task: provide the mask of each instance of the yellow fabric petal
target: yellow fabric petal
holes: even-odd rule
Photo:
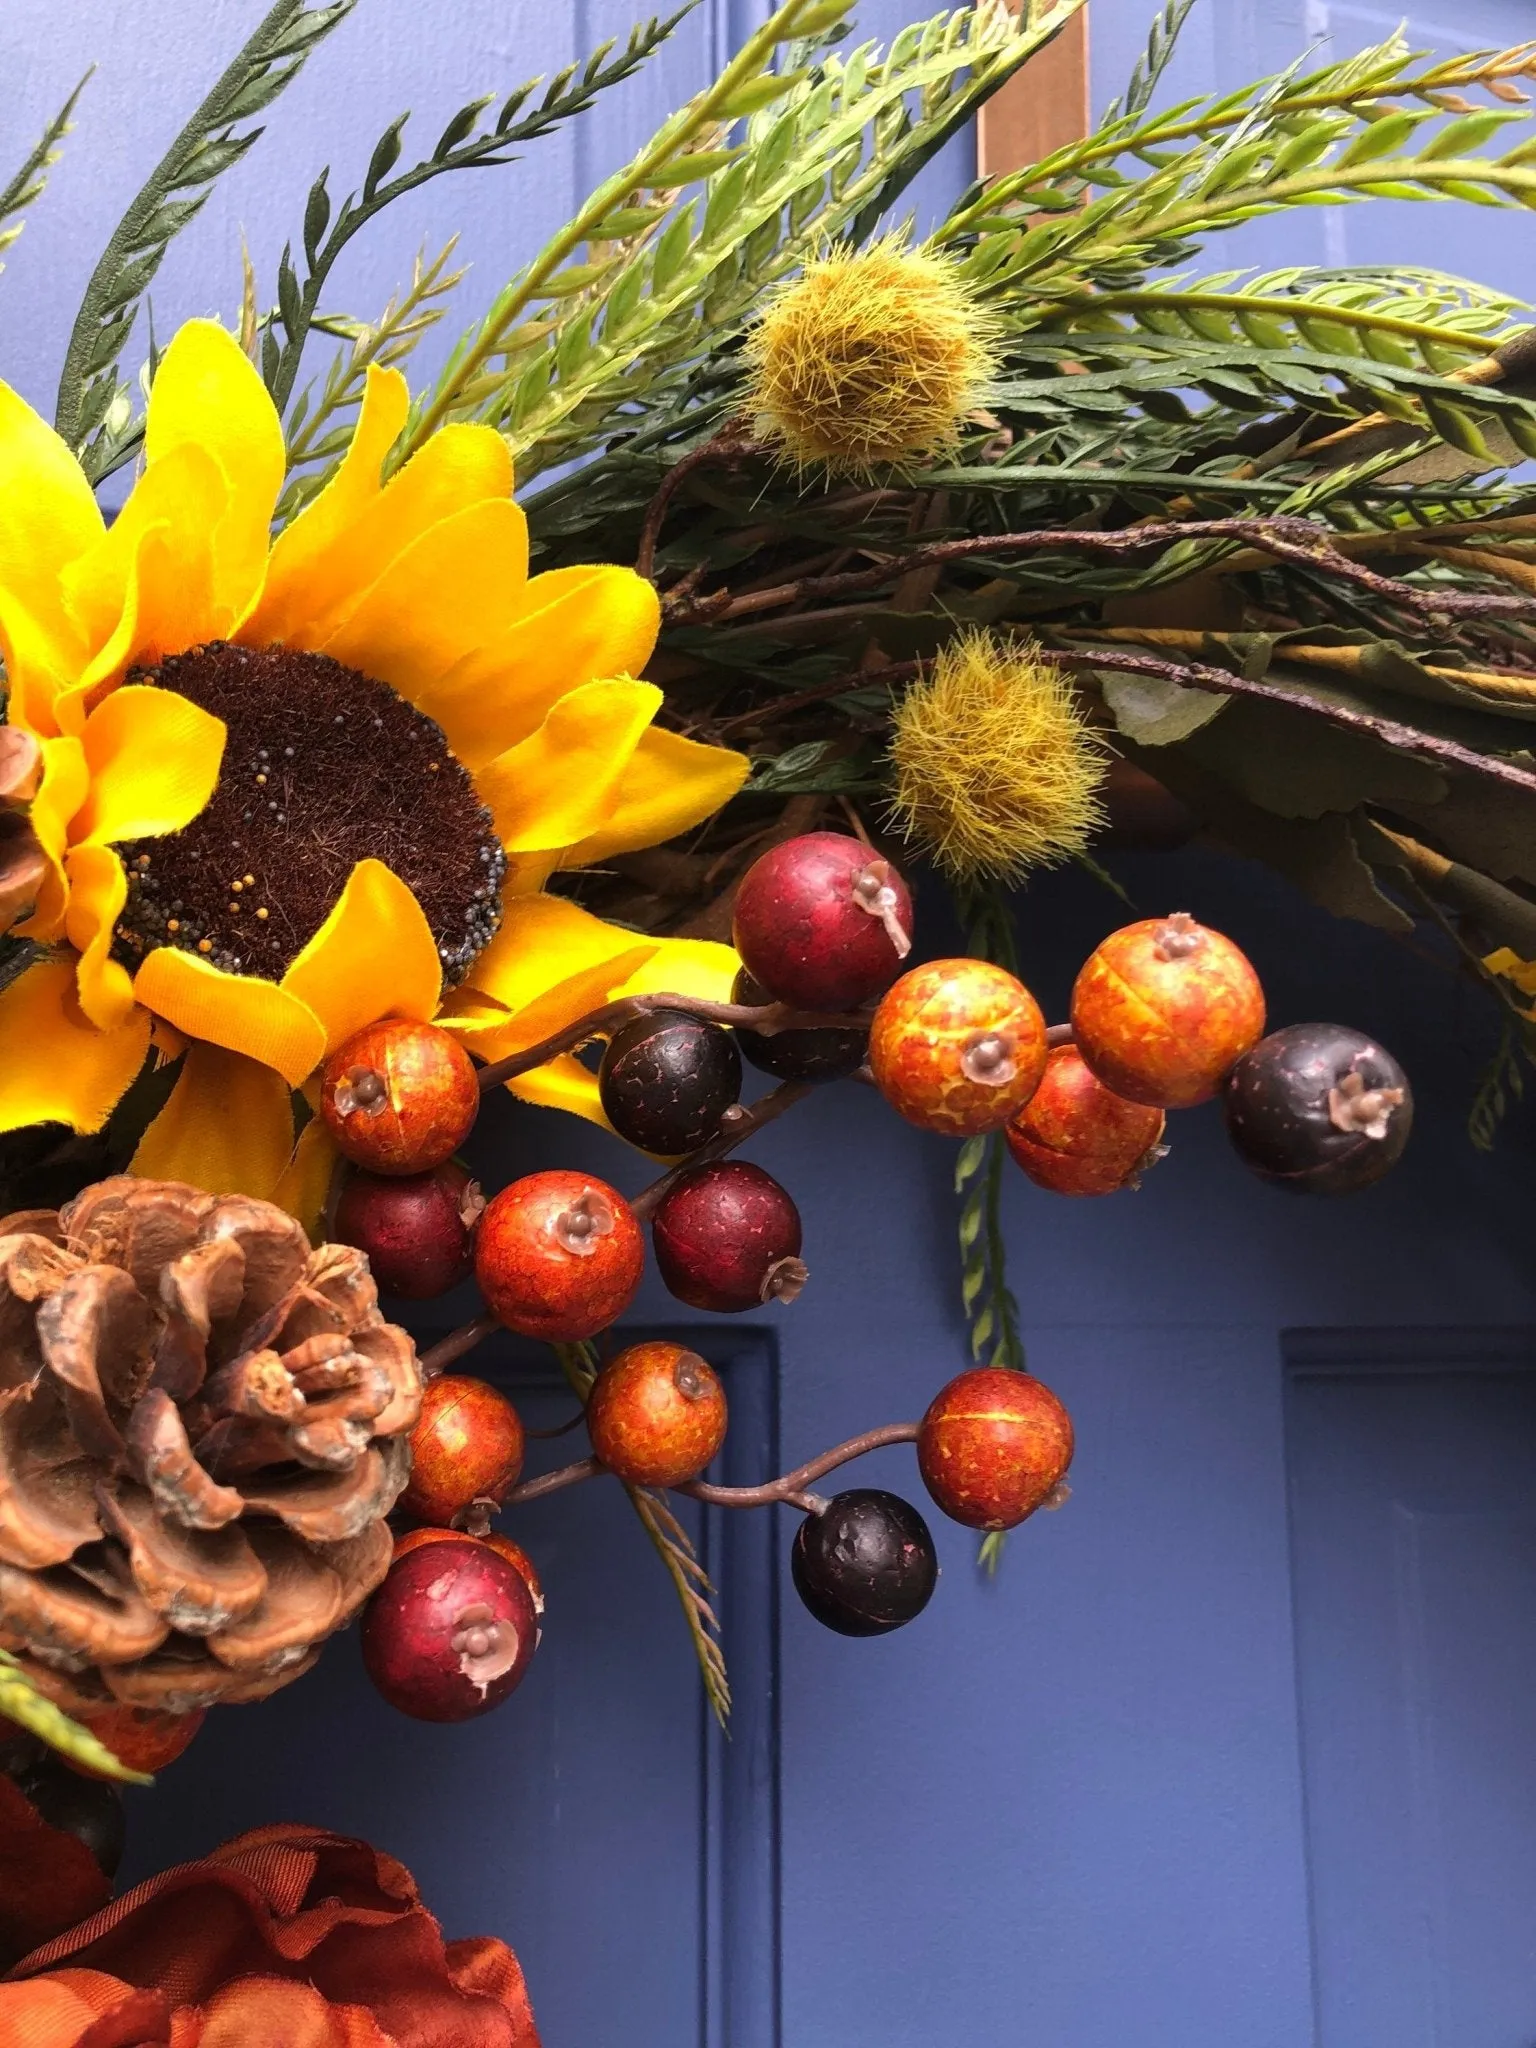
[[[429,1022],[438,1010],[442,986],[441,962],[430,927],[413,893],[383,862],[368,858],[356,864],[334,908],[283,975],[282,988],[300,999],[319,1020],[326,1033],[326,1049],[331,1051],[364,1026],[389,1015]]]
[[[644,733],[619,778],[605,818],[583,841],[572,843],[559,865],[571,869],[596,865],[611,855],[660,844],[703,822],[740,790],[750,770],[750,760],[740,752],[696,742],[665,729],[653,727]]]
[[[556,700],[582,683],[623,674],[638,675],[651,656],[659,630],[659,604],[653,585],[628,568],[601,564],[549,571],[527,582],[518,615],[496,638],[472,647],[420,699],[420,707],[443,726],[455,755],[473,771],[537,729]]]
[[[320,1241],[322,1220],[335,1168],[341,1156],[322,1117],[314,1116],[301,1132],[289,1160],[268,1197],[299,1220],[314,1243]]]
[[[228,486],[229,500],[214,537],[219,603],[238,621],[259,598],[265,572],[271,522],[286,468],[285,442],[280,418],[259,374],[232,334],[211,320],[191,320],[175,334],[158,366],[147,407],[145,446],[147,473],[182,446],[198,446],[214,458]]]
[[[507,1084],[509,1092],[530,1103],[562,1110],[582,1117],[608,1130],[612,1129],[601,1107],[597,1076],[572,1055],[563,1056]]]
[[[96,657],[117,638],[124,642],[118,661],[140,651],[126,640],[142,626],[158,651],[176,651],[165,643],[177,638],[184,647],[218,635],[229,627],[228,613],[220,613],[216,604],[213,535],[229,501],[229,487],[213,455],[194,444],[185,444],[140,475],[116,520],[98,543],[65,569],[61,581],[69,613]],[[139,558],[146,536],[159,531],[183,568],[177,589],[155,594],[174,609],[151,622],[141,596],[136,595],[131,626],[124,621],[131,587],[137,582]]]
[[[112,693],[88,716],[81,741],[90,773],[89,797],[73,823],[72,839],[105,843],[179,831],[200,814],[217,784],[227,732],[224,722],[175,692],[152,685],[127,684]]]
[[[293,993],[261,978],[230,974],[189,953],[164,946],[151,953],[139,969],[133,987],[138,1001],[194,1040],[204,1039],[274,1068],[296,1087],[325,1055],[325,1030],[318,1017]]]
[[[730,1002],[734,981],[742,962],[732,946],[704,940],[662,938],[657,941],[652,955],[628,979],[613,989],[611,1001],[642,994],[674,993],[709,1001]]]
[[[442,429],[381,488],[380,469],[403,424],[408,405],[405,382],[397,372],[372,372],[351,447],[331,483],[274,543],[264,598],[240,634],[252,646],[279,640],[304,648],[322,646],[405,549],[446,518],[484,501],[511,498],[512,456],[501,436],[491,428],[456,422]]]
[[[83,654],[78,635],[64,608],[59,579],[65,568],[99,539],[105,525],[89,485],[68,446],[15,391],[0,383],[0,630],[12,695],[26,681],[43,706],[52,686],[71,678]]]
[[[16,927],[20,935],[44,939],[56,938],[62,930],[68,890],[64,861],[72,820],[87,797],[90,774],[82,745],[76,738],[55,738],[42,741],[42,776],[30,813],[31,826],[49,863],[32,916]]]
[[[0,655],[5,665],[8,717],[40,737],[55,735],[60,730],[54,706],[59,696],[73,684],[88,655],[84,643],[70,643],[65,635],[51,635],[20,601],[0,586]]]
[[[1536,996],[1536,962],[1525,960],[1510,947],[1504,946],[1484,957],[1482,964],[1489,972],[1512,981],[1524,994]]]
[[[63,1123],[82,1133],[99,1129],[140,1070],[149,1044],[150,1019],[140,1010],[115,1031],[98,1031],[84,1016],[76,999],[74,961],[64,958],[46,960],[26,970],[0,994],[0,1131],[46,1121]]]
[[[529,896],[505,904],[502,923],[494,939],[470,969],[465,995],[488,997],[514,1016],[559,986],[595,968],[615,967],[614,980],[623,979],[641,964],[636,960],[618,970],[624,956],[639,946],[653,947],[659,942],[607,923],[572,902],[551,896]]]
[[[109,956],[115,928],[127,899],[127,879],[120,858],[109,846],[85,845],[72,849],[67,861],[70,889],[65,928],[69,941],[78,951],[77,986],[81,1010],[102,1031],[122,1026],[135,1008],[131,976],[123,965]]]
[[[564,1029],[611,999],[615,988],[640,971],[657,946],[655,941],[635,942],[632,934],[629,948],[557,983],[514,1013],[488,1005],[477,990],[457,991],[438,1021],[459,1036],[466,1046],[488,1062],[526,1049]]]
[[[388,683],[416,704],[464,657],[504,634],[520,611],[525,588],[528,544],[526,522],[520,508],[506,498],[476,504],[440,521],[403,550],[355,606],[343,625],[324,642],[324,651],[345,664]]]
[[[287,1166],[293,1146],[292,1094],[280,1075],[265,1065],[215,1044],[195,1043],[189,1047],[182,1070],[166,1104],[147,1129],[133,1157],[130,1171],[143,1177],[187,1182],[215,1193],[237,1193],[267,1199]]]
[[[654,685],[622,679],[584,684],[559,699],[533,734],[497,757],[474,775],[477,792],[492,812],[497,834],[509,853],[521,854],[570,846],[591,836],[607,823],[630,760],[664,698]]]

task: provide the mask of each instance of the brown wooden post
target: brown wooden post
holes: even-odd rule
[[[978,169],[981,177],[990,177],[1036,162],[1056,149],[1090,132],[1088,15],[1093,0],[1088,0],[1055,39],[1035,56],[984,105],[978,118]]]

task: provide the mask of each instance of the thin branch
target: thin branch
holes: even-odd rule
[[[649,1218],[682,1176],[697,1167],[727,1155],[814,1090],[814,1084],[804,1081],[785,1081],[749,1106],[733,1105],[723,1113],[718,1134],[641,1191],[629,1204],[637,1218]]]
[[[665,1011],[675,1011],[728,1026],[743,1026],[770,1037],[784,1030],[822,1027],[852,1029],[869,1024],[868,1016],[806,1012],[781,1003],[750,1005],[715,1002],[701,998],[666,992],[627,997],[600,1007],[535,1045],[479,1069],[478,1081],[482,1093],[603,1035],[608,1035],[635,1019]]]
[[[668,471],[647,508],[638,545],[635,567],[638,575],[653,580],[656,553],[661,531],[671,500],[682,483],[699,468],[715,461],[734,463],[759,448],[745,420],[738,418],[729,421],[714,435],[684,456]]]
[[[917,1439],[919,1423],[907,1422],[881,1426],[841,1443],[782,1476],[755,1487],[720,1487],[698,1480],[684,1482],[674,1490],[715,1506],[746,1509],[786,1502],[804,1505],[796,1499],[817,1479],[836,1468],[877,1449]],[[596,1457],[588,1457],[521,1483],[505,1497],[504,1506],[517,1506],[609,1473]]]
[[[429,1379],[439,1375],[502,1326],[494,1314],[487,1310],[440,1340],[419,1357],[424,1376]]]
[[[1051,650],[1052,659],[1070,667],[1148,675],[1184,687],[1219,694],[1245,696],[1285,706],[1334,725],[1366,734],[1397,750],[1415,754],[1529,791],[1536,791],[1536,772],[1492,755],[1484,755],[1451,740],[1433,736],[1389,718],[1327,702],[1203,664],[1184,664],[1097,647],[1079,652],[1056,647]]]
[[[1318,526],[1302,518],[1278,517],[1264,520],[1238,518],[1168,523],[1113,530],[1063,529],[976,536],[936,543],[897,555],[869,569],[832,576],[806,577],[735,597],[723,590],[693,600],[673,614],[673,624],[717,623],[795,605],[875,590],[917,567],[1018,553],[1074,550],[1120,554],[1198,540],[1243,541],[1268,556],[1328,573],[1414,612],[1432,617],[1536,617],[1536,597],[1454,592],[1437,587],[1427,589],[1382,576],[1336,550]],[[1419,530],[1421,540],[1434,534],[1431,528]]]
[[[520,1483],[505,1496],[503,1505],[509,1507],[526,1503],[591,1479],[607,1475],[608,1469],[594,1456],[590,1456]]]

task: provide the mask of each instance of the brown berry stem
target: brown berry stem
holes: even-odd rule
[[[811,1092],[814,1084],[803,1081],[785,1081],[749,1106],[736,1105],[725,1113],[716,1136],[638,1193],[629,1205],[640,1220],[648,1218],[685,1173],[702,1164],[724,1157]]]
[[[600,1035],[610,1034],[625,1024],[660,1011],[674,1011],[728,1026],[743,1026],[768,1037],[785,1030],[813,1028],[861,1028],[868,1025],[868,1016],[808,1012],[780,1003],[749,1005],[716,1002],[679,994],[659,993],[625,998],[595,1009],[559,1032],[530,1047],[481,1068],[478,1077],[482,1092],[534,1069]]]
[[[1059,1046],[1075,1044],[1075,1035],[1072,1024],[1069,1022],[1047,1027],[1045,1036],[1047,1047],[1052,1048]]]
[[[883,1425],[836,1446],[785,1475],[755,1487],[719,1487],[697,1479],[681,1483],[674,1490],[713,1505],[743,1509],[786,1503],[817,1513],[823,1504],[820,1497],[806,1492],[812,1482],[853,1459],[889,1445],[917,1441],[920,1424],[913,1422]],[[594,1457],[588,1457],[521,1483],[504,1498],[503,1506],[519,1505],[602,1475],[608,1470]]]
[[[419,1357],[424,1376],[429,1379],[437,1377],[501,1326],[498,1318],[487,1310],[441,1339]]]

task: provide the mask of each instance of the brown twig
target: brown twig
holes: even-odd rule
[[[1217,668],[1126,654],[1113,647],[1076,651],[1053,647],[1051,657],[1067,666],[1148,675],[1180,686],[1213,693],[1244,696],[1285,706],[1335,725],[1368,735],[1400,751],[1409,752],[1530,791],[1536,791],[1536,772],[1491,755],[1483,755],[1452,740],[1432,736],[1392,719],[1327,702]]]
[[[639,575],[653,580],[656,553],[662,526],[672,498],[682,483],[699,468],[717,460],[736,461],[757,447],[745,420],[731,420],[713,436],[680,459],[667,473],[648,506],[642,526],[635,566]]]
[[[911,550],[872,568],[836,576],[800,577],[765,590],[735,596],[716,591],[674,611],[673,623],[716,623],[798,604],[877,589],[925,565],[1048,550],[1124,553],[1201,539],[1245,541],[1266,556],[1306,566],[1337,577],[1418,614],[1447,618],[1536,616],[1536,598],[1421,588],[1378,574],[1332,547],[1325,530],[1301,518],[1278,517],[1266,520],[1236,518],[1198,522],[1175,522],[1109,531],[1080,528],[966,537]]]
[[[601,1035],[610,1034],[633,1020],[662,1011],[676,1011],[724,1025],[743,1026],[768,1037],[784,1030],[808,1028],[858,1028],[869,1021],[867,1016],[805,1012],[781,1003],[750,1005],[712,1002],[706,999],[665,992],[627,997],[600,1007],[549,1037],[524,1050],[482,1067],[477,1078],[483,1093]]]
[[[487,1310],[440,1340],[420,1356],[420,1363],[424,1376],[429,1379],[437,1376],[479,1344],[482,1340],[502,1327],[497,1317]]]
[[[640,1220],[650,1217],[684,1173],[728,1154],[811,1092],[814,1084],[803,1081],[785,1081],[750,1106],[734,1105],[723,1113],[718,1134],[637,1194],[629,1205]]]
[[[914,660],[870,669],[845,672],[829,682],[786,698],[772,699],[745,713],[736,714],[713,727],[716,738],[771,716],[775,718],[831,698],[876,685],[893,684],[914,679],[922,673],[924,662]]]
[[[673,1489],[710,1504],[733,1508],[751,1508],[785,1502],[816,1511],[823,1504],[805,1489],[826,1473],[869,1452],[892,1444],[915,1441],[920,1427],[916,1422],[891,1424],[876,1428],[838,1445],[787,1474],[756,1487],[719,1487],[694,1479]],[[503,1506],[519,1505],[608,1473],[608,1468],[590,1456],[523,1482],[506,1496]]]

